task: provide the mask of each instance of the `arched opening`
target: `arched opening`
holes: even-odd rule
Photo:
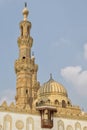
[[[49,100],[48,98],[47,103],[50,103],[50,99]]]
[[[72,126],[68,125],[70,126],[67,126],[67,130],[73,130]]]
[[[12,119],[10,115],[6,115],[4,118],[4,129],[7,130],[12,130],[12,124],[11,126],[12,122]]]
[[[23,36],[23,26],[21,26],[21,36]]]
[[[67,102],[68,106],[72,105],[71,104],[70,101]]]
[[[42,99],[39,104],[41,105],[45,103],[44,102]]]
[[[55,103],[57,105],[59,105],[59,102],[56,98]]]
[[[28,90],[26,88],[26,94],[28,94]]]
[[[79,122],[78,121],[75,125],[75,130],[81,130],[81,126]]]
[[[65,108],[66,107],[66,103],[65,100],[62,100],[62,107]]]
[[[27,28],[27,36],[29,36],[29,25]]]
[[[32,117],[28,117],[30,118],[27,118],[26,123],[26,130],[34,130],[34,121]]]
[[[59,122],[58,120],[58,130],[64,130],[64,123],[61,119]]]
[[[38,106],[38,102],[36,102],[36,106]]]

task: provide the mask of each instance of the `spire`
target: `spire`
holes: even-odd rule
[[[34,51],[32,51],[32,56],[34,56]]]
[[[27,7],[27,3],[25,1],[25,9]]]
[[[50,80],[54,79],[52,77],[52,73],[50,73]]]
[[[22,12],[22,13],[24,17],[24,21],[27,21],[27,19],[29,12],[27,8],[27,3],[25,1],[25,6]]]

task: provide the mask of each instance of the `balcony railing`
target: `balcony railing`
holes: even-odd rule
[[[42,128],[52,128],[53,126],[53,120],[42,119],[41,124]]]

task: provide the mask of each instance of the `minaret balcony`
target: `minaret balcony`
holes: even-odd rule
[[[51,120],[43,119],[41,122],[41,127],[44,128],[52,128],[53,126],[53,120]]]

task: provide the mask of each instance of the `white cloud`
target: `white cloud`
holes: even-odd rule
[[[66,81],[69,82],[74,86],[75,86],[76,90],[80,93],[79,94],[83,95],[87,95],[87,71],[85,70],[86,71],[82,70],[83,69],[79,66],[71,66],[61,69],[61,74]]]
[[[87,61],[87,42],[84,46],[84,57]]]
[[[71,44],[72,43],[68,40],[63,38],[61,38],[56,42],[55,43],[56,46],[60,46],[65,47]],[[54,44],[53,43],[53,45],[54,45]]]
[[[3,91],[0,95],[0,104],[1,104],[5,101],[6,101],[8,105],[12,102],[14,102],[15,94],[16,93],[12,90],[7,90]]]

